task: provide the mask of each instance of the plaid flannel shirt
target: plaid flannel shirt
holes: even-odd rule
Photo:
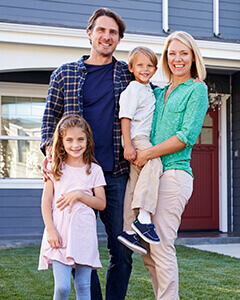
[[[49,87],[44,114],[43,117],[41,129],[42,138],[40,148],[45,155],[45,146],[50,145],[52,140],[53,134],[57,124],[62,117],[66,115],[73,114],[83,115],[83,87],[87,73],[84,62],[89,56],[83,56],[79,61],[65,64],[60,67],[53,72],[50,79]],[[132,76],[128,69],[126,62],[117,61],[113,56],[114,72],[113,79],[114,83],[115,101],[114,127],[113,132],[114,158],[114,168],[113,175],[117,176],[128,172],[128,165],[123,156],[123,150],[121,146],[121,123],[118,116],[119,110],[119,97],[121,92],[127,87],[128,83],[132,80]]]

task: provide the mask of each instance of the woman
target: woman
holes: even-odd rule
[[[193,177],[192,170],[190,166],[191,152],[193,146],[201,130],[202,125],[208,106],[207,88],[205,84],[198,81],[194,82],[194,78],[198,77],[202,81],[205,77],[206,73],[202,57],[200,53],[197,45],[192,36],[185,32],[179,31],[173,33],[167,38],[161,59],[160,64],[164,73],[168,77],[169,85],[162,89],[158,88],[153,91],[156,97],[156,104],[152,128],[151,140],[153,147],[137,152],[136,166],[142,166],[150,159],[161,157],[164,169],[164,173],[160,179],[158,201],[156,213],[152,218],[156,231],[160,238],[160,245],[150,245],[148,254],[143,257],[144,264],[150,274],[156,298],[157,299],[179,299],[178,292],[178,268],[174,243],[181,220],[181,216],[188,201],[192,193],[193,183]]]

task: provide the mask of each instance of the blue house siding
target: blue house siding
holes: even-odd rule
[[[43,229],[43,223],[41,215],[41,198],[42,190],[38,189],[1,189],[0,194],[0,236],[17,235],[26,235],[41,236]]]
[[[233,0],[227,1],[221,0],[220,3],[220,29],[221,37],[223,38],[240,40],[240,1],[238,0]]]
[[[213,9],[212,0],[201,0],[203,1],[195,0],[169,0],[169,27],[172,32],[176,30],[183,30],[188,32],[196,37],[213,37]]]
[[[161,34],[161,10],[162,6],[160,1],[155,0],[149,1],[130,1],[132,0],[115,1],[103,0],[100,5],[97,1],[58,1],[24,0],[20,1],[10,0],[6,3],[5,1],[0,1],[0,21],[25,23],[30,24],[35,24],[73,27],[85,29],[88,20],[94,11],[100,7],[107,7],[113,10],[121,16],[126,23],[128,32],[140,32],[146,34]]]
[[[233,157],[233,230],[239,232],[240,232],[240,84],[239,86],[240,78],[240,72],[233,75],[233,88],[232,111],[233,111],[232,118],[232,137]]]

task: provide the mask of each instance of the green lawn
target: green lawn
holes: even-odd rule
[[[180,286],[180,299],[240,299],[240,259],[233,258],[226,256],[189,248],[182,246],[177,246],[177,253],[179,266]],[[27,248],[0,249],[0,299],[52,299],[53,291],[53,283],[52,270],[42,271],[37,271],[39,247],[25,247]],[[126,299],[139,300],[147,299],[148,300],[155,299],[148,274],[143,266],[140,255],[134,254],[133,258],[134,260],[133,269]],[[99,271],[99,275],[104,294],[104,284],[108,260],[108,255],[105,245],[100,245],[101,260],[104,267]],[[75,299],[73,288],[69,299]]]

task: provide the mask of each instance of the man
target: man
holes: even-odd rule
[[[118,116],[118,102],[120,93],[124,90],[132,78],[125,63],[117,61],[112,55],[124,34],[125,25],[121,18],[113,12],[104,8],[96,10],[89,20],[87,30],[91,46],[90,56],[83,56],[79,61],[65,64],[53,72],[50,81],[47,101],[42,124],[42,136],[41,149],[46,156],[43,168],[46,176],[46,163],[49,158],[51,139],[56,126],[61,117],[68,114],[78,114],[83,116],[89,123],[92,129],[95,145],[95,156],[103,169],[107,185],[105,189],[107,200],[106,209],[100,213],[100,217],[104,224],[108,237],[108,246],[110,258],[106,284],[106,300],[120,300],[125,298],[132,265],[131,251],[118,242],[117,237],[122,233],[123,225],[123,207],[125,188],[128,177],[128,168],[123,156],[121,145],[121,128]],[[92,287],[91,291],[92,299],[102,299],[101,291],[96,271],[92,271]],[[67,199],[64,205],[70,205]]]

